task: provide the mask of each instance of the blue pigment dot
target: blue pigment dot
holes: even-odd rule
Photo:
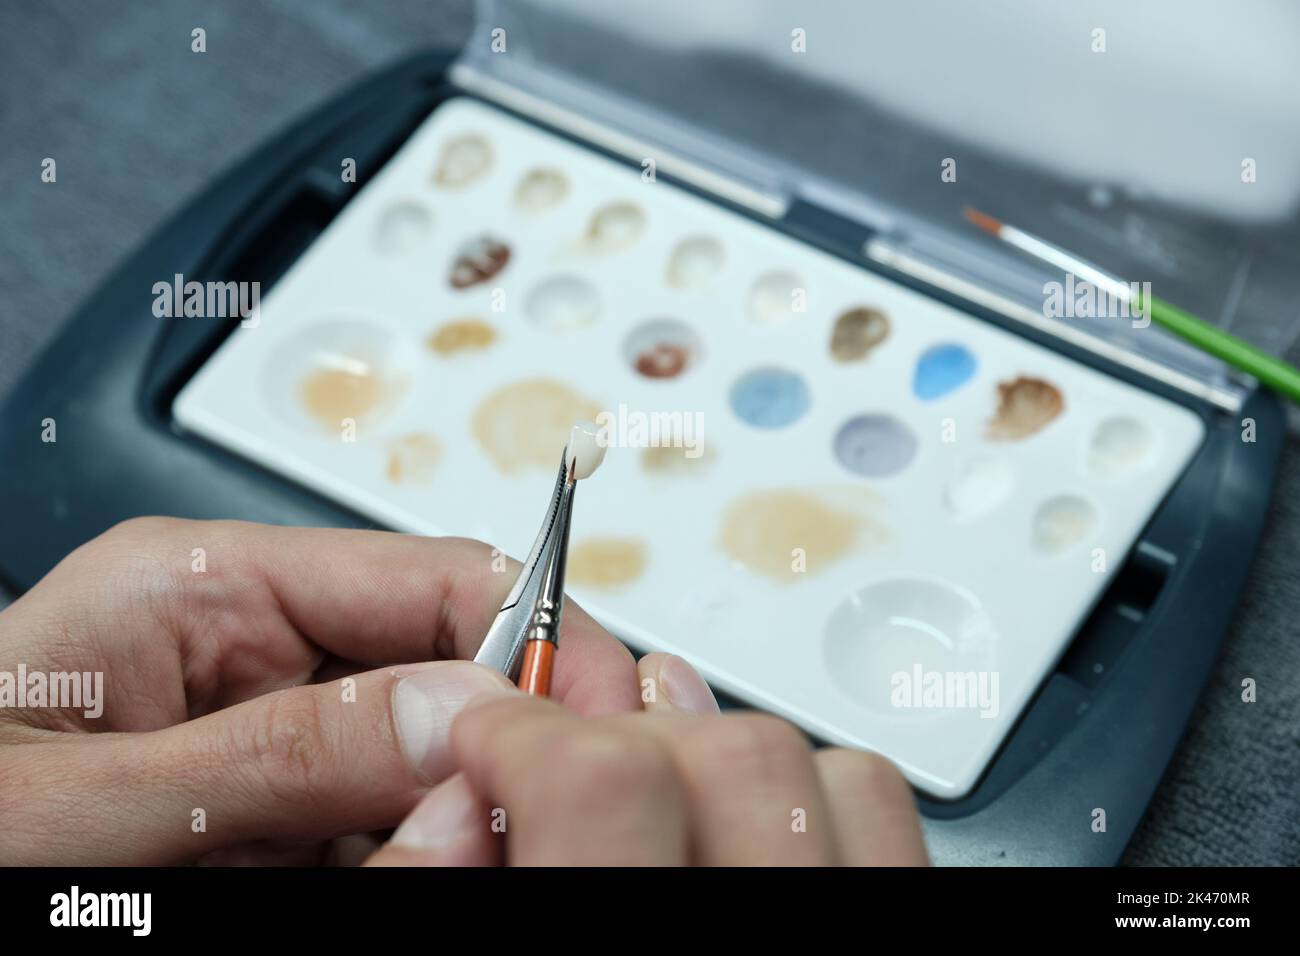
[[[931,347],[923,353],[918,362],[913,381],[913,393],[922,400],[934,400],[952,392],[970,379],[974,374],[976,366],[975,358],[965,347],[954,344],[942,344]]]
[[[845,422],[835,435],[833,446],[836,458],[846,469],[865,477],[884,477],[903,470],[915,457],[918,445],[915,435],[906,425],[891,416],[880,414],[868,414],[854,417]]]
[[[731,408],[740,419],[755,427],[774,429],[790,425],[806,413],[811,403],[810,393],[803,379],[795,373],[780,368],[759,368],[746,373],[737,380],[730,392]]]

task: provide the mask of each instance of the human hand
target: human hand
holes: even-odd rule
[[[639,663],[642,686],[654,691],[644,713],[583,718],[554,702],[523,696],[503,682],[472,699],[450,725],[440,730],[440,744],[462,771],[433,789],[369,863],[373,865],[681,865],[925,865],[927,859],[911,789],[893,765],[878,755],[836,748],[815,751],[793,726],[772,716],[742,713],[719,715],[707,686],[682,659],[653,653]]]
[[[0,673],[101,673],[103,714],[87,717],[86,708],[0,707],[0,864],[169,864],[195,861],[278,862],[359,861],[379,843],[360,834],[395,826],[453,766],[440,736],[467,699],[507,685],[500,675],[460,659],[471,658],[518,572],[477,542],[358,531],[293,529],[232,522],[202,522],[152,518],[127,521],[75,551],[0,616]],[[626,650],[574,605],[565,615],[563,643],[553,687],[556,698],[575,714],[594,715],[641,709],[633,660]]]

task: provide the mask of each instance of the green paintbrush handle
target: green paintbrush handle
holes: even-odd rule
[[[1300,370],[1286,362],[1261,350],[1238,338],[1156,297],[1152,297],[1149,302],[1151,319],[1204,351],[1253,376],[1262,384],[1272,388],[1300,403]]]

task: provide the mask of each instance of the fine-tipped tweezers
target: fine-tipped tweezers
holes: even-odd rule
[[[512,680],[517,678],[525,645],[531,641],[547,641],[553,646],[558,644],[563,597],[564,576],[574,493],[577,484],[566,447],[547,511],[535,541],[518,578],[490,627],[474,660],[499,671]]]

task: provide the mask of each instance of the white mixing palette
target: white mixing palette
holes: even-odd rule
[[[265,297],[259,326],[236,331],[182,392],[173,409],[180,424],[398,530],[480,537],[515,555],[525,554],[538,527],[569,423],[559,422],[550,463],[503,473],[482,449],[470,421],[487,395],[526,378],[554,378],[604,409],[701,415],[706,457],[687,470],[651,473],[639,448],[611,448],[601,470],[577,494],[572,547],[597,536],[641,542],[646,564],[621,586],[584,585],[571,569],[571,593],[619,636],[641,650],[666,650],[689,658],[714,684],[834,742],[878,750],[897,762],[920,789],[951,799],[969,791],[1201,440],[1204,426],[1194,413],[816,250],[474,101],[456,98],[439,108]],[[391,390],[356,420],[355,436],[321,425],[304,408],[303,378],[323,362],[340,371],[378,369]],[[653,319],[675,319],[694,337],[691,365],[674,379],[640,376],[626,357],[629,334]],[[1057,388],[1065,406],[1044,428],[1020,440],[994,440],[985,429],[1000,407],[998,385],[1022,378],[1028,400]],[[806,386],[807,408],[767,391],[766,413],[795,418],[783,427],[757,427],[736,417],[731,389],[746,372],[785,369]],[[976,363],[969,379],[930,401],[917,397],[912,382],[920,355],[943,343],[959,344]],[[888,316],[890,334],[859,361],[836,361],[828,345],[838,316],[863,306]],[[500,274],[462,290],[450,286],[451,263],[465,242],[486,235],[508,244],[512,253]],[[442,356],[425,342],[444,322],[476,316],[497,331],[489,347]],[[539,167],[561,172],[568,185],[549,208],[523,212],[515,202],[518,183]],[[631,202],[645,214],[642,232],[624,210],[612,225],[630,244],[600,251],[582,243],[597,209]],[[723,257],[696,256],[693,286],[671,286],[665,278],[674,248],[695,236]],[[888,416],[883,430],[869,426],[840,449],[876,477],[855,473],[836,456],[836,435],[847,421],[860,415]],[[399,474],[390,477],[392,442],[413,432],[425,436]],[[546,312],[533,290],[558,276],[564,313]],[[770,322],[755,319],[751,291],[774,272],[769,296]],[[439,181],[433,174],[448,142],[469,142]],[[739,498],[776,491],[747,518],[728,510]],[[489,145],[490,167],[467,183],[448,182],[476,169]],[[984,692],[984,701],[956,697],[958,686]]]

